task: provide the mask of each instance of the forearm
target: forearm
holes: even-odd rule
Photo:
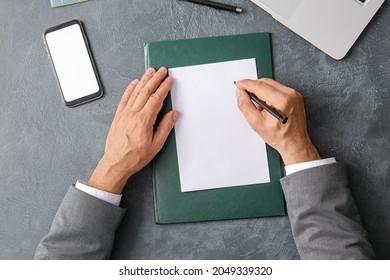
[[[287,204],[287,208],[296,245],[302,259],[370,259],[375,258],[371,245],[368,241],[366,232],[360,222],[360,217],[348,185],[348,180],[345,167],[342,164],[336,163],[326,165],[297,172],[282,179],[281,181]]]
[[[73,187],[71,187],[65,197],[54,219],[53,223],[49,232],[39,244],[35,254],[35,259],[106,259],[110,257],[116,231],[126,211],[127,210],[123,209],[92,196]]]

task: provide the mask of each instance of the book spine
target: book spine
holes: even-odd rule
[[[155,223],[157,224],[161,223],[161,220],[158,209],[158,201],[157,194],[158,190],[156,189],[157,181],[156,173],[155,168],[155,163],[156,162],[152,161],[152,177],[153,193],[153,197],[154,211]]]
[[[155,161],[152,161],[152,176],[153,194],[154,200],[153,198],[154,205],[154,209],[155,223],[159,224],[161,220],[159,214],[158,207],[157,203],[158,203],[157,195],[157,191],[156,187],[157,183],[157,179],[155,169]],[[150,62],[149,49],[149,43],[145,43],[144,46],[144,53],[145,67],[145,71],[151,66]]]

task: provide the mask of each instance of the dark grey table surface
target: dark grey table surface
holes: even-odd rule
[[[332,156],[348,165],[351,188],[378,258],[390,259],[390,124],[388,120],[390,109],[390,0],[386,2],[343,61],[335,61],[278,23],[269,15],[247,0],[224,0],[242,6],[247,12],[240,15],[173,0],[95,0],[63,8],[51,9],[49,0],[0,0],[0,259],[29,259],[33,257],[38,242],[48,232],[53,218],[69,186],[79,179],[87,180],[103,152],[106,134],[123,91],[131,80],[140,77],[144,70],[143,43],[149,41],[202,37],[257,32],[272,32],[275,79],[300,91],[305,97],[309,131],[323,158]],[[112,259],[299,259],[287,217],[252,219],[170,225],[158,225],[154,223],[151,170],[150,165],[129,180],[122,200],[129,209],[117,234]],[[52,67],[43,42],[43,32],[46,28],[75,18],[83,21],[104,87],[105,95],[102,99],[73,109],[68,108],[63,104]]]

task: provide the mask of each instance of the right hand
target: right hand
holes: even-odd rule
[[[305,109],[302,95],[295,90],[287,87],[271,79],[264,78],[257,80],[241,80],[236,83],[237,88],[236,92],[237,96],[237,103],[239,108],[247,120],[252,129],[258,133],[266,143],[276,149],[280,154],[285,164],[288,165],[320,159],[318,152],[312,143],[307,131]],[[283,124],[272,115],[253,103],[246,91],[251,92],[284,115],[288,117],[287,123]]]

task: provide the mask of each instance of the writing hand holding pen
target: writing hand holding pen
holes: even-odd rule
[[[237,103],[239,108],[254,131],[258,133],[266,143],[276,149],[280,154],[283,160],[286,165],[320,159],[319,155],[311,140],[307,130],[305,109],[302,95],[295,90],[271,79],[264,78],[257,80],[243,80],[236,82],[237,90],[236,89]],[[288,118],[288,121],[283,124],[280,120],[260,106],[253,103],[247,92],[253,93],[259,100],[264,100],[269,107],[273,107],[278,112]]]

